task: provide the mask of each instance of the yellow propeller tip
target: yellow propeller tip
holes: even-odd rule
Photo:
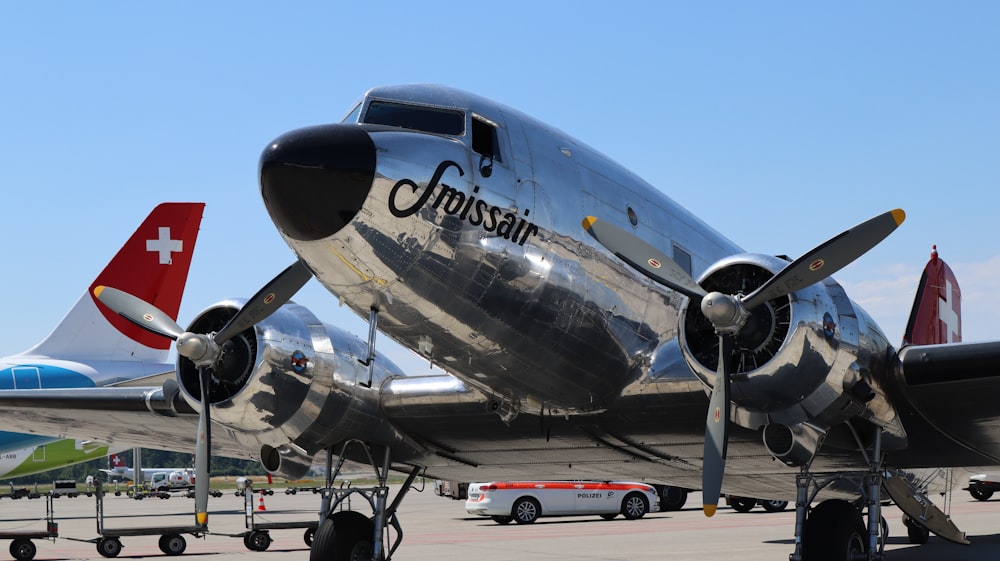
[[[207,512],[198,512],[200,513],[196,513],[196,520],[198,525],[203,525],[207,524],[208,515]]]
[[[96,287],[95,287],[93,292],[95,296],[99,298],[101,294],[106,287],[104,285],[100,285]]]
[[[589,231],[594,223],[599,219],[593,216],[588,216],[583,219],[582,224],[584,229]]]
[[[706,517],[711,517],[715,514],[717,509],[717,505],[713,504],[703,504],[703,511]]]
[[[898,227],[904,220],[906,216],[905,212],[901,209],[896,209],[891,212],[892,216]]]

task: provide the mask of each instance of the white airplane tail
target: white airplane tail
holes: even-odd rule
[[[48,336],[32,348],[18,355],[18,359],[39,358],[91,361],[167,363],[170,341],[147,332],[111,311],[93,297],[93,288],[100,285],[114,286],[153,304],[176,320],[205,203],[162,203],[154,209],[88,288],[82,297]]]

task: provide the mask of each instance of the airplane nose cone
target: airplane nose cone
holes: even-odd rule
[[[374,177],[376,160],[374,143],[366,132],[356,125],[334,124],[297,129],[282,135],[269,144],[262,153],[259,166],[261,195],[273,222],[286,235],[298,241],[313,241],[327,237],[337,232],[350,222],[362,206],[371,188]]]

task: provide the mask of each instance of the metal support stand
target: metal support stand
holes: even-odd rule
[[[874,451],[869,464],[869,472],[866,480],[867,496],[868,536],[868,560],[882,559],[885,536],[880,540],[881,526],[881,490],[883,477],[881,468],[882,450],[882,431],[881,427],[875,427]]]
[[[796,515],[794,533],[794,541],[795,547],[793,552],[789,556],[789,561],[802,561],[802,539],[804,527],[810,502],[809,492],[809,488],[812,476],[808,473],[808,466],[801,466],[800,473],[796,478]]]
[[[379,309],[373,305],[370,309],[369,318],[368,354],[365,360],[359,360],[360,363],[368,367],[368,378],[367,383],[361,383],[366,387],[371,387],[373,381],[375,353],[375,346],[377,334],[377,330]]]
[[[376,495],[376,501],[374,517],[373,560],[378,561],[381,557],[384,531],[384,527],[386,522],[386,502],[388,489],[385,483],[387,479],[387,474],[390,467],[390,460],[391,454],[390,450],[387,446],[384,451],[382,467],[381,473],[377,470],[377,475],[380,485]]]

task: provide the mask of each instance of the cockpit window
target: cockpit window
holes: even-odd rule
[[[423,106],[395,103],[377,100],[373,100],[369,105],[364,117],[364,123],[379,124],[433,133],[459,136],[464,133],[465,125],[465,115],[460,111]]]

